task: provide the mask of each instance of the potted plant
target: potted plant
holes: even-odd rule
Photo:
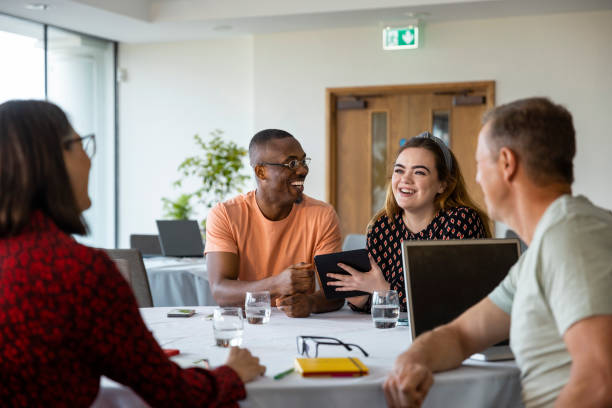
[[[164,215],[169,218],[176,219],[185,219],[190,217],[195,211],[194,205],[202,207],[207,211],[218,203],[224,201],[231,193],[242,192],[242,188],[249,176],[241,172],[244,166],[243,160],[246,156],[248,150],[238,146],[235,142],[222,139],[223,131],[217,129],[211,132],[206,140],[196,134],[194,140],[198,148],[198,154],[186,158],[178,167],[180,178],[173,183],[174,188],[181,188],[186,180],[196,178],[202,184],[196,190],[188,193],[183,193],[175,200],[164,197],[162,200],[164,204]],[[205,229],[206,221],[205,213],[201,225]],[[196,199],[195,204],[191,203],[192,198]]]
[[[192,216],[193,212],[193,207],[191,203],[192,194],[183,193],[174,201],[164,197],[162,198],[164,215],[167,218],[179,220],[184,219],[188,219]]]

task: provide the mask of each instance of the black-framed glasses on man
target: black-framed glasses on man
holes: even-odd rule
[[[338,339],[337,338],[321,336],[297,336],[296,339],[298,354],[311,358],[316,358],[318,355],[318,351],[319,345],[326,345],[341,346],[349,351],[353,351],[353,347],[359,349],[367,358],[369,355],[363,348],[356,344],[349,343],[345,343]]]
[[[300,165],[305,168],[308,168],[311,161],[311,158],[307,157],[305,159],[299,160],[295,159],[290,161],[287,163],[279,163],[263,162],[259,163],[259,165],[280,166],[286,167],[287,168],[291,170],[295,170]]]
[[[82,143],[82,147],[86,154],[91,158],[95,155],[96,149],[95,134],[92,133],[87,135],[71,139],[66,140],[62,143],[67,150],[71,144],[75,143],[80,142]]]

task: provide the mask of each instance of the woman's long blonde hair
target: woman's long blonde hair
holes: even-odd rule
[[[466,188],[464,179],[455,156],[449,148],[451,162],[450,171],[445,163],[444,153],[439,145],[432,139],[428,137],[413,137],[400,147],[395,160],[405,149],[412,148],[423,148],[433,153],[439,181],[446,183],[446,187],[443,193],[438,194],[434,199],[434,205],[437,210],[447,210],[451,208],[463,206],[474,209],[479,215],[483,224],[487,238],[491,236],[489,225],[489,218],[486,213],[479,207],[469,195]],[[378,219],[384,215],[391,221],[393,220],[396,215],[402,211],[395,199],[392,188],[390,175],[387,185],[386,192],[386,200],[385,207],[379,210],[370,221],[367,227],[368,232]]]

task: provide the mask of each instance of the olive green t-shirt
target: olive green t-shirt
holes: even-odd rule
[[[562,338],[567,329],[580,320],[595,315],[612,314],[612,212],[596,207],[586,197],[564,195],[553,202],[547,209],[538,223],[530,246],[511,269],[508,275],[489,296],[493,302],[511,316],[510,344],[521,372],[524,402],[527,408],[553,406],[554,402],[570,376],[571,357]]]

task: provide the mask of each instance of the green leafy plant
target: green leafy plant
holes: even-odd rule
[[[192,194],[182,194],[174,201],[167,198],[162,198],[164,215],[165,217],[173,219],[188,219],[192,216],[193,212],[193,208],[190,202],[192,197]]]
[[[236,192],[242,192],[242,188],[250,176],[241,173],[244,166],[243,159],[247,155],[247,150],[230,141],[224,139],[222,131],[217,129],[211,132],[206,140],[196,134],[194,140],[200,152],[193,156],[188,157],[177,167],[181,177],[172,184],[176,188],[181,188],[186,180],[195,178],[201,183],[201,187],[190,193],[184,193],[175,201],[166,198],[162,198],[166,215],[174,219],[177,214],[191,216],[192,212],[186,211],[181,213],[177,208],[194,210],[190,203],[191,198],[196,197],[196,204],[204,207],[206,212],[216,204],[225,200],[229,194]],[[205,219],[201,222],[205,229]]]

